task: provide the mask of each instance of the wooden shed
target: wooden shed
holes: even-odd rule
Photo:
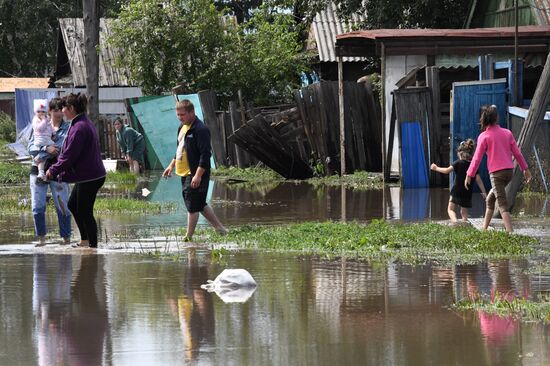
[[[460,67],[476,65],[478,56],[490,53],[498,57],[510,58],[514,53],[514,28],[478,28],[474,29],[382,29],[351,32],[337,36],[336,53],[338,57],[363,56],[381,57],[382,98],[383,132],[383,146],[384,160],[391,154],[391,161],[384,161],[384,169],[386,177],[391,173],[400,174],[397,134],[395,134],[395,143],[389,139],[392,105],[392,93],[397,87],[397,83],[417,68],[426,66],[445,67]],[[543,64],[550,49],[550,26],[519,26],[519,39],[518,56],[532,64]],[[434,113],[434,126],[440,126],[439,113]]]

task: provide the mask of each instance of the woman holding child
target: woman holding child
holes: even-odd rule
[[[69,244],[71,233],[71,215],[67,205],[69,194],[69,187],[67,183],[55,181],[48,181],[42,182],[37,179],[39,171],[37,162],[33,158],[29,180],[31,196],[31,204],[35,229],[38,240],[37,246],[44,246],[47,232],[46,221],[46,209],[48,188],[50,189],[53,199],[57,215],[60,235],[63,239],[63,244]],[[63,121],[62,102],[61,98],[53,98],[48,105],[48,112],[50,120],[55,136],[55,144],[40,147],[35,143],[34,133],[31,137],[28,147],[29,154],[34,157],[42,153],[47,153],[52,155],[47,164],[52,164],[56,162],[69,128],[69,123]]]
[[[86,114],[87,100],[85,94],[68,94],[63,101],[63,113],[66,119],[70,121],[70,126],[60,155],[57,162],[50,167],[46,173],[47,179],[66,182],[74,184],[68,203],[68,207],[74,217],[80,232],[81,240],[77,247],[97,247],[98,243],[97,232],[97,224],[93,214],[93,209],[98,191],[104,185],[106,173],[101,157],[100,145],[97,131],[93,123]]]

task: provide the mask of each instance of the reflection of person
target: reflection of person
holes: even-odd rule
[[[104,272],[102,268],[102,257],[93,254],[82,256],[81,265],[71,289],[71,310],[67,321],[66,334],[69,360],[68,365],[102,365],[104,344],[108,329],[108,316],[106,304],[105,283]]]
[[[38,365],[43,366],[62,364],[69,364],[67,358],[67,340],[63,333],[67,325],[69,312],[71,307],[70,296],[70,289],[72,277],[72,256],[68,255],[56,256],[55,276],[49,278],[46,257],[43,253],[34,256],[33,271],[33,311],[35,322],[34,330],[36,334]]]
[[[468,222],[468,208],[472,208],[472,190],[465,189],[463,183],[473,154],[475,149],[475,145],[473,139],[468,139],[461,142],[457,152],[459,159],[453,162],[449,167],[445,168],[440,167],[435,164],[431,164],[431,170],[433,170],[443,174],[449,174],[454,171],[455,173],[455,179],[451,191],[448,208],[448,213],[449,217],[453,223],[457,222],[456,208],[459,206],[463,222]],[[486,197],[485,187],[480,177],[476,171],[476,181],[484,197]]]
[[[212,295],[206,291],[202,290],[199,286],[208,280],[208,271],[206,266],[198,263],[195,249],[191,248],[188,252],[188,263],[187,270],[185,274],[182,293],[175,298],[167,299],[173,313],[178,317],[185,350],[186,362],[195,359],[200,351],[199,346],[205,343],[213,343],[213,336],[215,332],[215,324]]]
[[[206,204],[210,175],[210,165],[211,151],[210,132],[208,128],[195,114],[194,105],[188,100],[177,101],[176,108],[177,117],[181,122],[178,132],[178,146],[175,157],[163,173],[163,177],[170,177],[173,169],[176,168],[176,174],[181,177],[183,198],[188,212],[187,225],[187,231],[184,241],[190,241],[194,233],[200,212],[219,233],[223,234],[227,232],[211,208]]]
[[[61,181],[75,183],[68,202],[68,206],[76,221],[81,237],[80,243],[76,246],[85,247],[97,247],[97,224],[93,214],[93,209],[97,194],[105,181],[106,172],[101,157],[101,152],[97,130],[85,113],[87,106],[87,97],[82,94],[69,94],[64,99],[63,112],[67,120],[71,121],[70,127],[57,163],[51,166],[47,172],[48,179],[56,178]]]
[[[482,158],[485,153],[487,154],[488,169],[490,174],[491,183],[493,187],[490,191],[486,199],[486,209],[483,226],[486,231],[491,221],[495,207],[495,201],[496,201],[507,232],[511,233],[513,232],[508,204],[506,198],[505,186],[512,180],[514,164],[511,157],[514,156],[522,171],[526,180],[530,182],[531,176],[527,164],[517,145],[514,137],[511,131],[500,127],[498,123],[498,111],[495,105],[483,107],[480,122],[482,132],[478,138],[478,146],[475,153],[467,173],[464,183],[465,188],[468,189],[472,178],[476,173]]]
[[[37,176],[39,172],[37,164],[33,162],[29,178],[33,218],[38,242],[37,246],[45,246],[45,236],[47,232],[46,223],[46,209],[48,186],[51,191],[58,219],[60,236],[63,238],[63,244],[69,244],[71,233],[71,216],[67,205],[69,194],[69,187],[67,183],[52,180],[47,182],[47,184],[40,184]],[[49,108],[50,122],[55,134],[56,138],[55,144],[44,146],[39,146],[34,143],[35,136],[34,132],[31,137],[28,148],[30,156],[37,156],[41,153],[46,153],[54,157],[48,163],[54,164],[57,160],[57,157],[68,131],[70,123],[63,121],[62,106],[62,100],[59,98],[54,98],[49,103]]]
[[[34,157],[34,161],[38,168],[38,173],[37,177],[39,181],[43,181],[46,179],[45,174],[45,165],[47,160],[54,157],[46,151],[46,147],[54,144],[53,138],[54,138],[55,132],[52,125],[47,117],[47,100],[43,99],[35,99],[33,102],[35,115],[32,120],[33,142],[34,148],[39,151]]]
[[[125,125],[120,117],[117,117],[114,122],[114,126],[116,130],[116,135],[117,141],[126,160],[128,162],[130,171],[139,176],[140,168],[140,162],[143,163],[143,156],[145,149],[145,142],[142,134],[130,127]]]

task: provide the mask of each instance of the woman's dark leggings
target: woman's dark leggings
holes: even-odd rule
[[[88,240],[90,247],[97,247],[98,242],[97,235],[97,224],[93,214],[93,209],[97,194],[99,190],[103,185],[105,181],[105,177],[92,181],[80,183],[76,183],[73,188],[68,203],[68,207],[74,218],[80,232],[81,240]]]

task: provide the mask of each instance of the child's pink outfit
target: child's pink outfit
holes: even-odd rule
[[[55,132],[49,120],[45,118],[40,119],[38,116],[34,116],[32,122],[33,133],[34,141],[34,145],[39,149],[50,145],[54,145],[54,141],[52,140],[52,136]],[[38,154],[34,159],[38,166],[39,170],[37,177],[42,180],[46,180],[44,168],[45,160],[40,157]]]
[[[466,175],[474,178],[484,154],[487,153],[487,158],[489,174],[500,170],[509,169],[513,169],[514,166],[512,158],[513,154],[522,171],[526,170],[528,166],[518,147],[514,137],[510,130],[501,127],[496,124],[489,127],[479,135],[477,142],[477,147],[469,168]]]
[[[512,132],[496,124],[490,126],[483,132],[479,136],[476,150],[467,173],[468,177],[474,177],[476,173],[484,154],[487,153],[487,163],[491,181],[492,187],[487,196],[486,203],[487,208],[491,210],[495,210],[495,202],[498,202],[499,208],[501,212],[508,212],[509,208],[506,196],[505,188],[512,179],[514,164],[511,156],[514,156],[522,171],[526,170],[528,166],[518,147]]]

